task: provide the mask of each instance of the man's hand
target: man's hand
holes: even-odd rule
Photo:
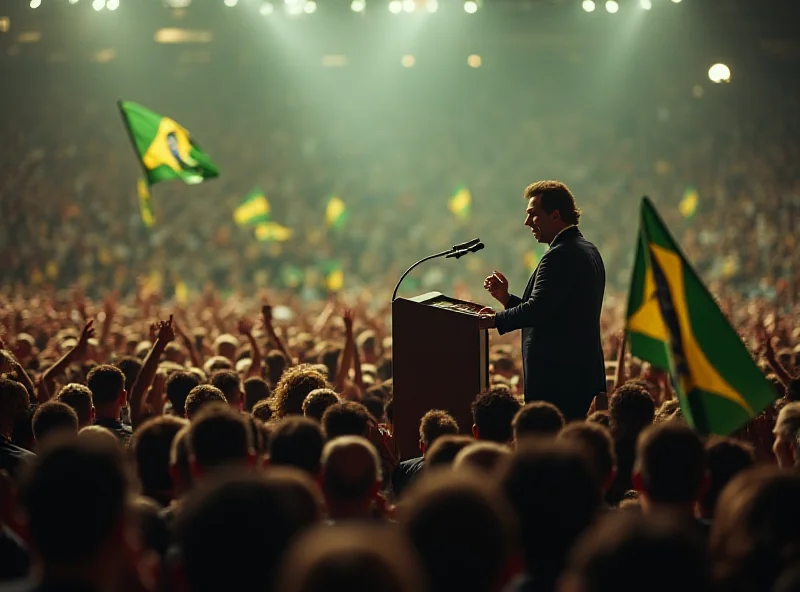
[[[88,341],[95,336],[95,331],[93,327],[93,320],[86,321],[86,323],[73,350],[76,359],[82,360],[86,357],[88,349]]]
[[[165,344],[175,340],[175,333],[173,327],[173,315],[170,316],[168,321],[160,321],[157,326],[157,340]]]
[[[496,327],[495,322],[495,314],[494,310],[488,307],[483,307],[479,312],[479,329],[490,329]]]
[[[246,336],[251,334],[254,327],[254,322],[246,317],[242,317],[238,322],[237,327],[240,333],[241,334]]]
[[[493,271],[492,275],[488,276],[484,281],[484,287],[491,295],[494,298],[504,306],[506,305],[509,299],[509,283],[503,274],[497,271]]]

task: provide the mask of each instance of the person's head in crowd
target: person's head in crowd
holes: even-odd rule
[[[651,380],[641,379],[630,379],[625,384],[641,387],[649,393],[654,403],[660,400],[660,394],[661,396],[660,388],[656,383]],[[661,372],[650,366],[648,368],[648,375],[654,378],[657,373]]]
[[[485,441],[481,442],[475,442],[467,446],[458,452],[453,462],[453,470],[459,470],[465,468],[475,469],[489,473],[493,473],[506,461],[510,458],[511,450],[507,446],[493,442]]]
[[[218,592],[222,590],[275,590],[274,581],[284,553],[293,539],[307,528],[320,521],[322,504],[319,494],[310,478],[302,472],[285,468],[275,468],[265,474],[236,472],[219,476],[196,488],[186,496],[176,522],[176,541],[180,556],[179,572],[186,585],[187,592]]]
[[[599,424],[577,421],[569,424],[559,433],[558,438],[564,440],[574,442],[583,448],[588,455],[592,467],[596,472],[601,488],[601,492],[604,496],[613,482],[617,471],[617,460],[613,441],[609,429]]]
[[[197,374],[190,371],[176,371],[169,376],[166,382],[165,390],[167,399],[171,404],[173,414],[179,417],[185,417],[185,412],[186,400],[191,390],[202,383]]]
[[[792,402],[785,405],[780,411],[773,430],[774,437],[773,452],[780,467],[785,468],[800,466],[800,447],[798,447],[798,437],[800,433],[800,402]]]
[[[709,540],[709,549],[716,588],[724,591],[771,590],[778,577],[790,567],[800,565],[800,549],[797,544],[800,531],[800,473],[771,467],[762,467],[741,472],[726,486],[719,498]]]
[[[95,416],[95,411],[93,403],[91,390],[87,386],[77,383],[68,383],[59,390],[56,400],[68,405],[74,410],[78,418],[79,428],[82,428],[92,424]]]
[[[168,505],[174,497],[172,478],[170,472],[170,457],[173,441],[178,433],[188,424],[187,420],[171,416],[162,416],[148,419],[135,431],[130,444],[136,467],[136,471],[141,487],[141,493],[164,506]]]
[[[158,558],[163,560],[166,556],[171,543],[171,534],[169,526],[162,513],[162,507],[152,499],[148,497],[137,495],[129,502],[130,512],[139,531],[139,541],[144,552],[155,553]],[[159,576],[147,574],[156,582]],[[150,567],[149,563],[145,562],[146,567]]]
[[[445,435],[457,435],[459,432],[459,427],[456,421],[447,411],[436,409],[432,409],[425,413],[420,421],[419,432],[420,437],[419,442],[419,448],[424,457],[427,452],[436,440]]]
[[[71,407],[59,401],[49,401],[37,407],[32,419],[32,428],[38,449],[51,437],[56,437],[68,435],[74,436],[78,435],[79,423],[77,415]]]
[[[97,419],[119,421],[121,411],[127,402],[127,392],[125,388],[125,376],[119,368],[109,365],[98,365],[90,371],[87,377],[87,384],[92,394],[92,399],[95,407]]]
[[[381,398],[369,395],[366,395],[362,398],[361,403],[378,423],[385,423],[385,412],[384,403]]]
[[[302,365],[285,369],[274,391],[274,398],[276,406],[275,410],[277,417],[283,417],[287,415],[303,415],[303,403],[308,394],[315,389],[327,388],[328,384],[323,374],[306,365]]]
[[[208,359],[203,366],[203,370],[206,376],[210,376],[219,371],[226,370],[234,370],[234,363],[228,358],[224,356],[216,355]]]
[[[513,438],[512,421],[521,408],[521,404],[508,388],[499,386],[486,389],[479,394],[472,403],[473,426],[472,433],[476,440],[486,440],[501,443],[510,443]]]
[[[114,365],[122,371],[125,377],[125,391],[130,392],[137,377],[143,365],[142,361],[139,357],[131,356],[123,356],[115,361]]]
[[[133,353],[133,357],[138,358],[141,364],[152,347],[152,342],[148,340],[144,340],[137,343]]]
[[[663,509],[679,512],[689,518],[693,518],[696,504],[708,489],[709,480],[706,453],[702,439],[692,429],[681,423],[668,422],[650,427],[642,432],[637,442],[633,479],[634,488],[638,491],[643,510],[647,512]]]
[[[377,339],[375,333],[369,329],[359,334],[356,340],[356,345],[360,350],[362,355],[361,358],[364,363],[374,365],[379,360]]]
[[[531,438],[522,441],[501,475],[502,488],[515,511],[520,530],[526,573],[537,578],[544,590],[553,585],[564,565],[568,553],[578,538],[594,520],[601,503],[601,493],[596,473],[592,468],[583,449],[575,443],[566,440],[540,439]]]
[[[164,352],[164,360],[170,362],[180,365],[184,364],[186,360],[186,354],[184,348],[179,343],[171,342],[166,345]]]
[[[506,379],[510,379],[517,375],[517,370],[513,358],[507,355],[501,355],[495,359],[492,365],[493,372],[497,375],[501,376]]]
[[[27,473],[21,485],[20,500],[30,544],[40,563],[39,569],[43,582],[42,589],[116,589],[117,579],[125,567],[130,527],[127,511],[129,483],[125,473],[122,454],[116,444],[102,445],[101,441],[72,438],[50,448],[40,455]]]
[[[427,583],[416,553],[407,540],[394,525],[383,524],[351,523],[329,526],[316,526],[301,535],[292,543],[283,563],[277,589],[283,592],[326,592],[333,591],[366,592],[379,590],[383,592],[427,592]]]
[[[270,422],[274,414],[271,403],[267,400],[262,400],[255,404],[251,412],[251,415],[264,423]]]
[[[518,440],[523,437],[530,436],[556,436],[566,423],[561,411],[554,404],[544,401],[534,401],[523,406],[514,417],[512,423],[514,440]]]
[[[590,423],[594,423],[599,424],[607,428],[610,428],[610,414],[606,411],[595,411],[588,416],[586,421]]]
[[[313,420],[298,416],[290,416],[280,420],[272,427],[269,444],[269,454],[270,466],[290,466],[304,471],[314,478],[319,477],[322,452],[325,440],[320,424]]]
[[[284,371],[289,364],[285,355],[279,350],[271,350],[266,355],[265,360],[267,367],[267,374],[268,382],[273,389],[276,387],[281,378]]]
[[[98,442],[101,445],[111,445],[119,447],[120,445],[120,439],[109,429],[99,425],[91,425],[83,427],[79,430],[78,435],[79,439]]]
[[[266,400],[271,397],[271,390],[266,381],[262,377],[254,376],[244,380],[244,411],[250,413],[258,402]]]
[[[322,422],[322,417],[327,408],[334,404],[339,402],[339,397],[332,389],[326,388],[320,388],[312,391],[307,395],[302,405],[303,415],[308,418],[315,420],[320,423]]]
[[[221,391],[230,406],[236,409],[241,409],[243,402],[243,391],[241,378],[237,372],[228,370],[223,370],[211,375],[210,384]]]
[[[440,469],[429,473],[411,486],[405,501],[399,508],[399,521],[420,557],[431,582],[431,591],[469,590],[476,592],[492,592],[504,589],[516,571],[514,552],[517,539],[517,533],[513,512],[494,483],[470,471],[454,473]]]
[[[215,356],[224,357],[232,363],[235,362],[236,353],[239,345],[238,339],[234,336],[230,334],[220,334],[215,340],[213,344],[213,351]]]
[[[609,399],[609,411],[611,432],[615,439],[622,439],[635,440],[640,432],[653,423],[655,412],[655,405],[652,397],[644,387],[634,384],[626,383],[614,391]]]
[[[173,491],[173,499],[180,499],[191,489],[193,482],[190,455],[188,442],[189,440],[189,425],[184,425],[177,433],[173,439],[171,444],[169,456],[169,470]]]
[[[208,384],[201,384],[191,389],[186,399],[185,406],[185,418],[192,421],[201,409],[208,404],[220,402],[227,404],[227,400],[222,392],[218,388]]]
[[[708,520],[713,519],[718,499],[725,486],[738,474],[754,466],[755,458],[752,446],[736,439],[719,436],[713,436],[706,441],[705,445],[709,476],[709,487],[702,497],[700,505],[701,517]]]
[[[646,516],[633,512],[607,514],[581,538],[571,554],[569,564],[562,579],[561,590],[565,592],[637,592],[644,590],[651,592],[672,592],[681,591],[702,592],[710,589],[710,579],[703,542],[692,530],[663,516]]]
[[[193,477],[197,478],[215,469],[229,465],[244,466],[252,465],[254,458],[254,449],[251,432],[244,416],[227,405],[224,401],[208,404],[193,418],[188,435],[188,447]]]
[[[341,347],[331,344],[326,344],[321,350],[318,357],[318,363],[326,368],[323,374],[326,378],[331,379],[336,376],[340,357],[343,353]]]
[[[475,442],[474,438],[464,435],[442,435],[436,439],[432,445],[426,449],[424,456],[426,469],[437,467],[442,467],[451,466],[460,451]]]
[[[348,401],[343,401],[329,406],[325,411],[322,417],[322,426],[327,440],[331,440],[340,436],[351,435],[367,437],[369,433],[370,417],[365,407],[359,403]]]
[[[381,460],[373,445],[363,437],[350,435],[335,438],[327,443],[322,452],[322,490],[326,500],[330,519],[337,521],[352,519],[368,519],[372,517],[373,504],[379,492],[382,480]]]

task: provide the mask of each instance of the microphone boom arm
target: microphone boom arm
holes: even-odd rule
[[[427,261],[435,258],[444,257],[453,252],[452,248],[447,250],[428,256],[416,262],[407,269],[402,275],[396,285],[392,297],[392,302],[396,299],[398,290],[402,282],[409,273],[419,265]]]

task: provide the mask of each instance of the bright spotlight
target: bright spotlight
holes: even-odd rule
[[[606,11],[611,14],[613,14],[617,13],[619,9],[619,4],[615,1],[617,0],[607,0],[605,4]]]
[[[677,3],[676,4],[681,2],[681,0],[672,0],[673,3]]]
[[[33,9],[35,9],[41,6],[41,0],[31,0],[30,3],[30,7]]]
[[[711,66],[708,73],[710,80],[715,83],[730,82],[731,76],[731,72],[728,66],[722,63],[718,63]]]
[[[93,0],[92,6],[95,11],[99,11],[106,7],[106,1],[104,0]]]
[[[640,0],[640,4],[641,8],[645,10],[649,10],[652,8],[652,4],[651,0]]]
[[[270,2],[264,2],[260,7],[259,11],[261,15],[266,16],[273,13],[274,11],[274,7],[272,3]]]
[[[73,5],[78,3],[78,0],[69,0],[69,3]]]
[[[592,0],[583,0],[582,7],[584,11],[588,12],[592,12],[596,9],[596,5],[594,1]]]
[[[364,12],[366,5],[365,1],[363,0],[352,0],[351,4],[350,6],[352,11],[357,12]]]
[[[429,0],[426,4],[426,10],[431,13],[433,13],[437,12],[438,8],[438,4],[437,0]]]
[[[403,0],[403,10],[408,13],[414,12],[416,5],[415,0]]]
[[[467,62],[470,67],[475,68],[479,68],[482,64],[482,60],[481,55],[473,54],[468,57]]]
[[[303,5],[303,9],[306,14],[311,14],[315,12],[317,8],[317,3],[313,0],[309,0]]]
[[[476,13],[478,9],[478,3],[474,0],[467,0],[464,4],[464,9],[468,14],[472,14]]]
[[[401,0],[391,0],[389,3],[389,8],[390,12],[394,14],[398,14],[402,12],[403,6]]]
[[[409,68],[413,67],[415,63],[415,59],[413,55],[404,55],[402,58],[401,62],[404,67]]]
[[[238,1],[239,0],[224,0],[224,5],[228,7],[234,7],[237,5]]]
[[[303,13],[304,9],[304,4],[299,0],[285,0],[285,9],[287,13],[291,16],[297,16]]]
[[[106,8],[111,11],[118,9],[120,4],[120,0],[107,0]]]

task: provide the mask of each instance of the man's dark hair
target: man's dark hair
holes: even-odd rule
[[[241,463],[246,461],[254,449],[251,431],[243,415],[232,409],[223,400],[222,402],[208,403],[197,415],[192,422],[188,434],[188,446],[190,454],[202,469],[207,470],[231,463]]]
[[[420,421],[419,430],[420,439],[424,444],[427,450],[439,438],[446,435],[457,435],[459,432],[459,427],[457,422],[447,411],[436,409],[432,409],[425,413]]]
[[[109,404],[117,401],[120,394],[125,388],[125,376],[119,368],[111,365],[98,365],[91,370],[87,377],[87,384],[92,394],[93,401],[97,405]]]
[[[120,451],[112,445],[105,446],[98,440],[76,438],[48,450],[38,457],[23,480],[20,495],[21,504],[27,516],[28,530],[32,545],[46,565],[68,565],[91,558],[103,548],[120,524],[125,512],[128,485]]]
[[[76,436],[78,429],[78,416],[72,408],[64,403],[53,400],[40,405],[33,414],[32,423],[33,435],[38,443],[42,443],[49,434],[64,431]]]
[[[401,524],[420,556],[431,580],[431,592],[443,592],[454,590],[490,591],[497,589],[508,566],[517,538],[516,527],[512,510],[494,485],[474,474],[437,471],[412,486],[400,517]]]
[[[718,499],[725,486],[738,474],[754,466],[755,462],[754,450],[751,445],[735,439],[719,436],[713,436],[706,441],[705,446],[710,479],[709,490],[702,496],[701,505],[704,517],[711,518],[714,514]]]
[[[143,366],[143,361],[137,357],[133,356],[125,356],[116,360],[113,365],[121,370],[125,377],[125,387],[126,391],[130,392],[137,377]]]
[[[91,414],[93,406],[92,392],[87,386],[77,383],[68,383],[60,389],[55,399],[71,407],[75,412],[78,418],[79,425],[89,425],[92,419]]]
[[[321,519],[321,500],[311,479],[300,471],[277,467],[266,474],[230,474],[219,480],[214,479],[192,491],[184,502],[176,524],[176,541],[184,567],[189,589],[193,592],[217,592],[221,590],[274,590],[274,579],[284,553],[295,536]],[[219,569],[225,565],[235,569]],[[221,544],[209,544],[215,540]]]
[[[365,407],[358,403],[350,401],[345,401],[334,404],[327,408],[322,418],[322,425],[327,440],[331,440],[339,436],[350,435],[354,435],[366,437],[368,433],[368,428],[370,421],[370,417]]]
[[[16,422],[25,416],[28,412],[30,408],[30,400],[28,392],[22,384],[4,376],[0,376],[0,418],[7,418]]]
[[[202,383],[199,378],[195,373],[188,371],[176,371],[169,376],[166,382],[166,398],[171,403],[174,414],[180,417],[185,416],[185,407],[187,398],[190,392],[196,387]]]
[[[597,472],[598,481],[601,485],[605,483],[616,467],[617,462],[614,445],[609,429],[599,424],[576,421],[569,424],[559,433],[558,438],[576,443],[585,449],[593,469]]]
[[[648,498],[655,502],[670,503],[687,503],[697,501],[707,468],[706,452],[701,438],[688,426],[677,422],[666,422],[649,428],[642,432],[637,442],[635,470],[640,473]]]
[[[279,350],[271,350],[266,355],[265,360],[268,372],[268,382],[272,388],[275,388],[280,380],[284,371],[289,364],[285,355]]]
[[[529,439],[520,442],[516,451],[505,468],[501,482],[506,495],[516,512],[521,532],[523,550],[527,571],[541,575],[543,588],[547,588],[547,582],[554,584],[562,569],[567,554],[581,534],[592,523],[601,501],[600,486],[583,450],[575,444],[562,440]]]
[[[524,193],[525,199],[528,200],[535,196],[540,196],[540,202],[545,212],[549,214],[558,209],[562,221],[566,224],[571,225],[578,225],[581,213],[576,205],[574,196],[568,187],[561,181],[545,180],[535,182],[527,186]]]
[[[479,439],[505,443],[511,441],[513,437],[512,422],[515,416],[522,406],[507,387],[501,387],[497,386],[486,389],[479,394],[472,403],[473,422],[477,427]]]
[[[361,403],[363,405],[376,421],[381,422],[385,416],[385,412],[383,400],[378,397],[365,395],[362,399]]]
[[[173,441],[180,430],[189,423],[186,420],[172,416],[161,416],[146,420],[134,433],[130,445],[136,464],[136,471],[142,490],[142,494],[157,501],[164,506],[168,505],[172,498],[173,485],[170,473],[170,455]]]
[[[324,376],[319,372],[306,365],[302,365],[286,369],[283,374],[275,389],[274,396],[276,407],[275,412],[278,417],[283,417],[287,415],[303,415],[303,402],[308,394],[315,389],[327,388],[328,384]]]
[[[339,397],[332,389],[324,388],[312,390],[306,397],[302,406],[304,416],[315,420],[321,423],[324,414],[328,407],[339,402]]]
[[[210,380],[210,384],[221,391],[229,403],[236,402],[240,400],[242,387],[240,375],[236,372],[231,370],[222,370],[213,374]]]
[[[450,466],[460,451],[476,441],[472,438],[465,435],[441,435],[427,450],[425,456],[425,467],[428,468],[440,466]]]
[[[258,402],[268,399],[271,395],[271,390],[267,382],[262,377],[254,376],[244,380],[244,410],[249,413]]]
[[[225,396],[218,388],[208,384],[202,384],[193,388],[189,393],[186,399],[185,408],[185,414],[187,419],[192,420],[197,415],[201,408],[208,404],[218,402],[228,403]]]
[[[555,436],[565,426],[565,420],[561,411],[554,404],[544,401],[536,401],[525,404],[514,417],[512,423],[514,436],[517,440],[526,436]]]
[[[279,421],[271,430],[269,446],[270,466],[291,466],[302,470],[315,477],[320,473],[320,461],[324,444],[324,438],[321,427],[318,422],[304,417],[290,416]]]
[[[274,414],[270,401],[265,399],[258,402],[253,406],[251,413],[253,417],[265,423],[269,422],[272,418]]]
[[[612,433],[615,438],[635,438],[645,427],[652,425],[655,415],[655,405],[651,396],[644,387],[634,384],[624,384],[614,391],[609,400],[609,413]]]
[[[336,375],[339,364],[339,359],[343,352],[342,348],[339,345],[329,344],[323,347],[318,356],[318,363],[326,367],[326,376],[333,379]]]

